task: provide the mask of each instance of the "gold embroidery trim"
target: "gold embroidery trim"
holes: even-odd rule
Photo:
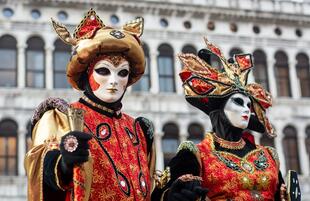
[[[275,162],[276,163],[278,170],[280,166],[280,162],[278,154],[275,148],[274,148],[270,146],[265,146],[265,149],[266,147],[269,154],[270,154],[272,158]]]
[[[167,189],[162,193],[160,201],[164,201],[164,197],[168,190],[171,190],[169,188]]]
[[[168,182],[169,182],[171,178],[170,167],[168,167],[162,172],[158,170],[155,173],[154,171],[153,178],[154,178],[156,187],[160,188],[161,189],[165,187]]]
[[[238,156],[234,154],[232,154],[228,152],[223,151],[219,151],[215,150],[214,142],[212,133],[207,133],[207,137],[211,140],[210,143],[210,144],[212,151],[214,151],[218,153],[232,156],[238,159],[247,161],[248,162],[246,159],[250,155],[256,152],[258,152],[262,150],[262,148],[260,146],[256,145],[256,149],[253,150],[246,154],[245,156],[241,157]]]
[[[41,174],[40,179],[40,201],[43,201],[43,177],[44,173],[43,169],[44,165],[44,159],[46,155],[47,151],[45,150],[42,155],[43,155],[43,156],[40,162],[41,162],[40,167],[40,176]]]
[[[234,150],[239,150],[243,148],[244,148],[245,144],[246,144],[244,140],[243,139],[242,137],[239,141],[236,142],[232,141],[228,141],[223,139],[219,137],[214,133],[212,133],[214,141],[216,141],[221,147]]]
[[[102,105],[95,103],[87,97],[86,96],[82,96],[81,98],[88,103],[94,107],[98,108],[109,113],[114,114],[114,110],[108,108]]]
[[[58,187],[59,188],[64,191],[66,190],[60,185],[60,181],[58,175],[58,171],[59,173],[58,169],[58,165],[62,157],[60,154],[59,157],[57,159],[54,169],[54,171],[56,183]]]
[[[246,159],[251,155],[257,152],[259,152],[263,150],[259,145],[256,145],[256,149],[253,150],[247,153],[245,156],[241,157],[238,156],[234,154],[228,152],[222,151],[217,151],[215,148],[214,142],[213,133],[207,133],[207,135],[206,137],[210,139],[210,146],[212,151],[217,153],[223,156],[230,156],[238,159],[239,161],[237,163],[241,168],[247,172],[253,173],[254,172],[254,168],[251,162],[250,162]],[[251,170],[248,170],[243,167],[243,164],[245,163],[251,166]]]

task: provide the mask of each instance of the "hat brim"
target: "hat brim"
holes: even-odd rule
[[[89,65],[93,59],[97,56],[101,54],[110,53],[120,53],[124,54],[127,58],[130,65],[130,73],[129,77],[128,86],[132,85],[134,83],[140,79],[144,72],[145,68],[145,59],[143,49],[139,41],[134,36],[130,34],[125,31],[121,31],[113,29],[99,29],[93,38],[89,39],[80,40],[75,47],[73,51],[72,56],[67,66],[67,77],[69,82],[73,88],[80,90],[79,86],[79,82],[82,74],[86,72]],[[118,31],[122,33],[121,37],[116,37],[110,33],[114,31]]]
[[[193,106],[199,109],[208,115],[212,112],[212,111],[221,109],[225,106],[224,105],[229,98],[232,94],[228,94],[230,95],[219,97],[214,97],[200,98],[196,97],[188,96],[185,97],[187,102],[188,102]],[[266,131],[265,127],[259,120],[256,115],[252,114],[250,118],[249,123],[247,128],[250,130],[255,131],[261,133],[265,133]]]

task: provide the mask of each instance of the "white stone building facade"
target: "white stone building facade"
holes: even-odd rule
[[[310,3],[305,1],[251,0],[151,0],[112,0],[108,1],[94,0],[1,0],[0,5],[0,75],[0,199],[6,201],[26,200],[26,180],[23,161],[29,139],[28,125],[32,114],[36,106],[48,97],[60,97],[70,102],[77,100],[80,94],[67,87],[65,77],[65,61],[70,57],[70,48],[61,44],[53,30],[50,21],[51,16],[65,24],[72,31],[90,7],[94,8],[105,24],[119,26],[140,15],[145,18],[145,30],[142,38],[147,59],[147,73],[135,87],[129,88],[124,98],[123,110],[135,117],[144,116],[152,120],[155,126],[155,142],[157,154],[157,169],[163,169],[164,163],[176,150],[177,144],[187,139],[200,140],[206,131],[211,130],[211,126],[207,116],[186,103],[178,73],[182,69],[176,54],[183,52],[195,52],[204,47],[203,37],[207,36],[209,40],[218,45],[227,57],[235,53],[253,53],[256,68],[249,78],[252,82],[256,80],[268,88],[274,98],[274,107],[267,113],[279,136],[273,140],[265,138],[262,134],[254,133],[257,143],[273,145],[277,149],[281,163],[281,170],[284,176],[288,169],[296,169],[299,173],[304,200],[310,200],[310,68],[309,60],[310,54]]]

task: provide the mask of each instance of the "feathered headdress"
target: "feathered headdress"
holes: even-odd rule
[[[144,54],[140,39],[139,39],[143,32],[143,27],[144,23],[143,18],[139,17],[132,21],[127,22],[121,29],[116,29],[105,25],[93,9],[90,9],[84,18],[76,28],[72,36],[65,26],[52,19],[52,23],[55,30],[63,42],[73,46],[73,50],[70,61],[67,66],[67,76],[70,83],[74,88],[79,89],[78,83],[83,72],[87,70],[89,64],[98,55],[106,53],[123,53],[129,61],[130,69],[129,86],[141,78],[144,72],[145,66],[145,61]]]
[[[256,124],[262,124],[266,133],[271,136],[275,136],[275,132],[266,115],[266,109],[272,105],[272,101],[271,94],[264,89],[260,84],[255,83],[247,84],[248,75],[253,66],[252,54],[238,54],[233,56],[233,63],[226,60],[220,49],[205,38],[205,42],[210,55],[217,57],[222,62],[223,69],[219,70],[215,68],[197,56],[192,54],[180,54],[179,57],[184,66],[180,76],[183,82],[186,98],[191,104],[209,114],[213,110],[217,108],[224,99],[235,93],[239,92],[247,95],[250,97],[252,104],[252,113],[249,125],[250,129],[262,132],[261,126],[253,125]],[[254,129],[259,127],[261,129]]]

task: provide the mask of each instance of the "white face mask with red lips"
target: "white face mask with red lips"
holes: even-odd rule
[[[232,95],[227,101],[224,108],[224,112],[227,118],[231,124],[235,127],[242,129],[244,129],[248,127],[249,122],[251,114],[251,101],[249,97],[245,95],[240,93],[235,93],[237,94]]]
[[[118,65],[119,66],[115,66],[108,60],[102,59],[95,64],[93,69],[89,76],[89,83],[92,90],[95,96],[104,102],[111,103],[115,102],[121,98],[127,87],[129,76],[129,63],[125,60]]]

